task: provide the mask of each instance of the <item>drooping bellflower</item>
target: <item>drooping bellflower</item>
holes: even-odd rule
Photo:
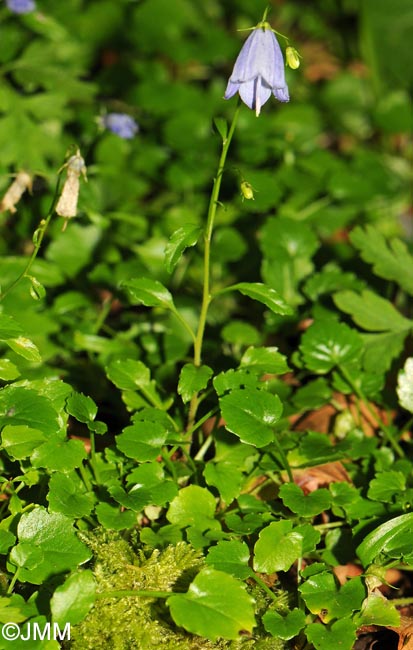
[[[24,14],[32,12],[36,9],[36,5],[34,0],[6,0],[6,4],[9,10],[17,14]]]
[[[123,113],[109,113],[102,117],[101,121],[103,126],[123,139],[132,139],[139,129],[139,126],[131,116]]]
[[[283,55],[276,37],[269,23],[264,21],[256,26],[244,44],[237,58],[223,98],[228,99],[238,92],[243,102],[259,115],[262,107],[272,94],[281,102],[289,102],[289,93],[285,79]]]

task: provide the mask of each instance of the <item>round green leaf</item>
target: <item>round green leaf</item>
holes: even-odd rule
[[[33,467],[37,468],[41,467],[45,467],[50,470],[61,471],[69,471],[80,466],[87,455],[84,445],[82,441],[72,439],[68,440],[52,439],[36,448],[31,455],[31,460]]]
[[[273,441],[273,428],[281,416],[282,410],[282,405],[279,397],[261,390],[237,389],[220,398],[221,412],[226,424],[226,428],[237,436],[244,442],[261,448]]]
[[[84,570],[84,571],[70,575],[64,583],[55,590],[50,602],[53,621],[63,626],[67,623],[75,625],[84,619],[88,612],[94,604],[95,598],[96,584],[91,570]]]
[[[136,459],[142,462],[153,460],[159,455],[161,448],[165,442],[168,432],[165,428],[162,423],[154,422],[143,422],[139,421],[125,428],[121,434],[116,437],[116,445],[127,457]]]
[[[49,493],[47,497],[49,504],[50,512],[59,512],[73,518],[80,518],[90,514],[95,502],[95,499],[92,493],[86,493],[84,485],[80,478],[78,478],[74,472],[70,475],[60,472],[56,472],[52,476],[49,482]]]
[[[331,628],[319,623],[310,624],[306,628],[306,634],[308,641],[314,644],[315,650],[331,650],[334,648],[340,648],[340,650],[352,650],[354,642],[356,639],[356,626],[349,616],[334,623]]]
[[[313,371],[320,373],[327,373],[338,365],[351,362],[359,359],[362,346],[362,341],[357,331],[352,329],[345,324],[332,320],[322,320],[316,322],[305,332],[302,338],[300,349],[306,367]]]
[[[281,486],[279,494],[285,506],[289,508],[293,512],[303,517],[314,517],[330,507],[331,500],[331,496],[328,490],[323,487],[305,495],[299,486],[293,483],[289,483]]]
[[[71,520],[60,513],[49,513],[42,507],[38,507],[28,513],[24,513],[19,522],[17,531],[19,542],[12,550],[10,556],[10,561],[19,567],[19,581],[24,582],[29,582],[33,584],[41,584],[49,577],[75,568],[90,559],[92,553],[77,537]]]
[[[288,520],[283,520],[271,523],[260,532],[259,538],[254,547],[254,570],[263,573],[270,574],[277,571],[287,571],[297,559],[301,556],[302,550],[302,536],[292,531],[292,522]]]
[[[228,573],[241,580],[245,579],[251,575],[251,569],[248,565],[250,556],[248,545],[244,542],[236,540],[227,541],[223,540],[215,546],[209,548],[206,560],[207,564],[218,570]]]
[[[191,485],[180,490],[178,495],[171,501],[167,514],[167,519],[172,523],[182,527],[193,526],[204,530],[219,525],[215,518],[216,501],[214,496],[207,489],[195,485]]]
[[[29,456],[33,450],[46,440],[45,434],[41,430],[31,428],[26,425],[6,425],[3,429],[1,436],[2,446],[7,452],[10,457],[16,459],[20,460]]]
[[[241,583],[226,573],[212,569],[204,569],[197,576],[190,586],[186,594],[175,594],[167,600],[173,620],[189,632],[209,639],[213,641],[219,637],[226,639],[238,639],[241,632],[251,632],[255,624],[254,613],[254,602]]]
[[[275,611],[269,611],[264,615],[262,619],[265,629],[274,637],[285,640],[289,640],[298,635],[305,625],[306,615],[302,610],[295,608],[284,616]]]

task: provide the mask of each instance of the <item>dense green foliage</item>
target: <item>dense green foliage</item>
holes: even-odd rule
[[[362,625],[399,626],[398,600],[385,600],[378,590],[389,567],[413,568],[412,458],[413,368],[412,355],[413,237],[410,209],[412,68],[407,66],[413,33],[411,0],[273,0],[267,18],[301,54],[299,69],[285,69],[291,100],[283,105],[271,97],[259,114],[222,97],[233,63],[248,32],[263,17],[266,2],[204,0],[37,0],[37,10],[19,15],[0,5],[0,197],[0,426],[1,430],[0,623],[17,623],[24,633],[32,623],[72,624],[72,640],[39,639],[30,643],[33,650],[134,648],[259,650],[352,648]],[[133,137],[119,137],[105,120],[113,113],[129,115],[140,127]],[[57,200],[69,185],[74,190],[75,218]],[[0,650],[27,648],[23,639],[8,639],[2,632]],[[336,578],[342,566],[357,569],[347,581]]]

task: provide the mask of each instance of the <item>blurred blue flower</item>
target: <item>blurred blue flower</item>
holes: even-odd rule
[[[268,22],[261,22],[255,28],[244,44],[236,60],[233,71],[227,86],[224,98],[229,99],[238,91],[242,100],[249,108],[254,109],[258,117],[264,103],[268,100],[272,93],[281,102],[289,102],[289,94],[287,85],[285,80],[283,55],[277,39]]]
[[[17,14],[23,14],[32,12],[36,9],[36,5],[34,0],[6,0],[6,4],[9,10]]]
[[[123,139],[132,139],[139,129],[139,126],[131,116],[123,113],[108,113],[107,115],[103,116],[101,121],[103,126]]]

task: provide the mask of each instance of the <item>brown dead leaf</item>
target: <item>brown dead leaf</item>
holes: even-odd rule
[[[353,483],[344,466],[339,460],[307,468],[293,470],[293,474],[294,482],[307,494],[316,490],[321,487],[327,486],[331,483],[340,482],[344,482]]]

